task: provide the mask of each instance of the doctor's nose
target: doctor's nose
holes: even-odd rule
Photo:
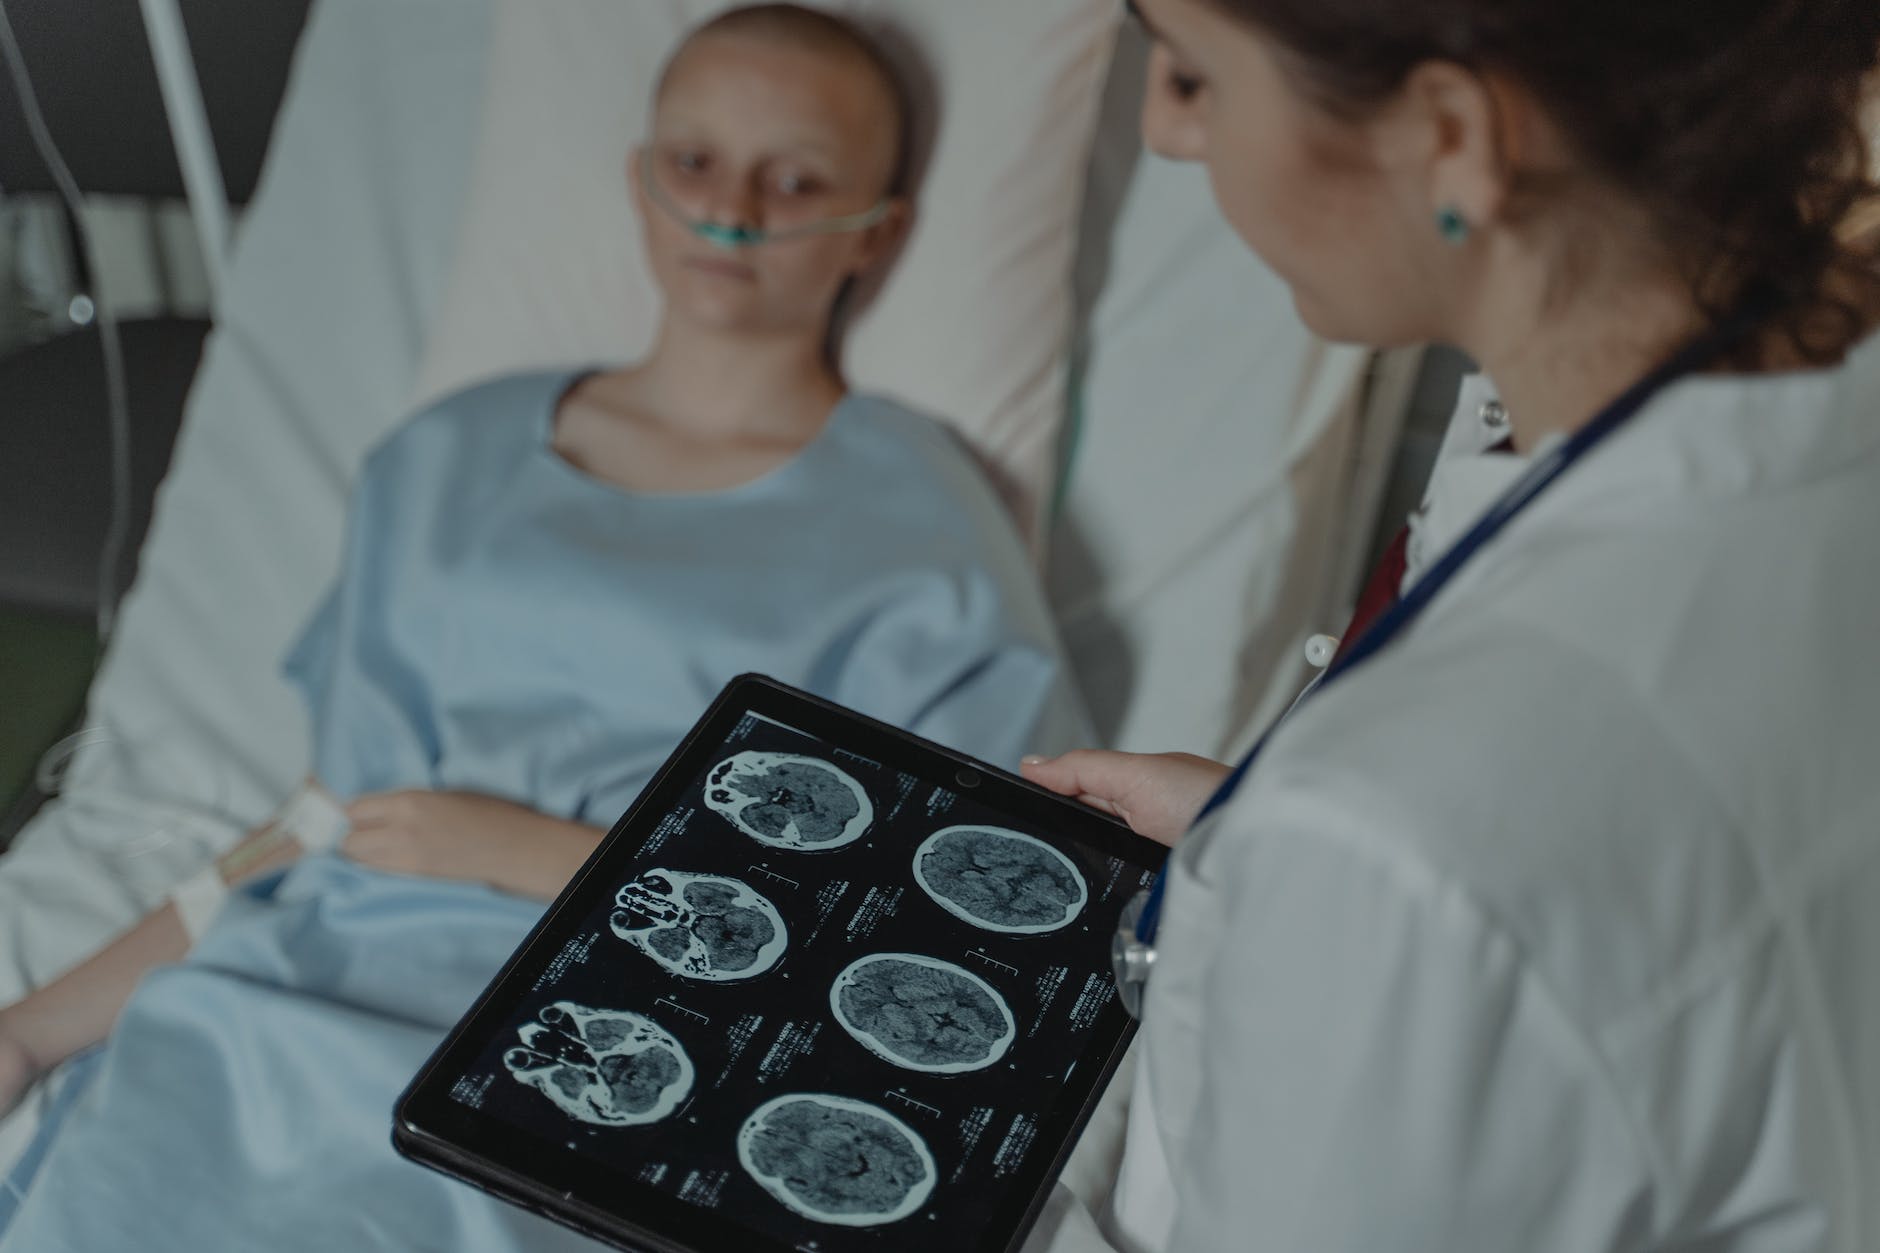
[[[1158,42],[1151,50],[1139,124],[1145,146],[1158,155],[1171,160],[1192,161],[1201,159],[1206,153],[1201,121],[1190,99],[1184,98],[1176,84],[1176,67],[1169,51]]]

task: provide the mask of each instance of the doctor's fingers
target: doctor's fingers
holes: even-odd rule
[[[1027,758],[1021,766],[1026,778],[1053,791],[1070,796],[1127,822],[1137,833],[1173,846],[1230,770],[1220,763],[1187,753],[1137,754],[1098,750],[1077,750],[1052,759]]]

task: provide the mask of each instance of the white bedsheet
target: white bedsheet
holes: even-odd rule
[[[360,455],[405,408],[429,310],[440,288],[469,155],[483,53],[482,0],[321,0],[304,35],[264,176],[237,244],[222,327],[211,338],[135,585],[90,703],[88,720],[112,738],[80,754],[74,798],[43,810],[0,864],[0,1003],[44,981],[129,924],[179,880],[285,797],[305,756],[304,715],[276,669],[285,644],[333,573],[345,486]],[[128,838],[152,843],[146,797],[169,793],[204,811],[185,837],[135,857],[100,855],[94,848]],[[0,1127],[0,1163],[15,1157],[35,1118],[31,1104]]]

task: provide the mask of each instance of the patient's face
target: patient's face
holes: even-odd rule
[[[649,260],[667,301],[667,315],[723,330],[821,336],[843,281],[880,261],[897,240],[905,208],[898,203],[881,225],[850,233],[812,235],[728,249],[700,237],[650,200],[644,178],[654,178],[687,218],[773,232],[866,211],[882,199],[892,177],[897,138],[885,89],[866,67],[838,54],[729,33],[698,38],[677,56],[658,100],[644,161],[629,162]]]

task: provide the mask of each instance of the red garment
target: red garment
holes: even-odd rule
[[[1374,568],[1359,597],[1350,622],[1342,636],[1334,657],[1334,662],[1341,658],[1372,623],[1396,602],[1407,567],[1407,546],[1411,531],[1407,525],[1401,528]]]
[[[1407,548],[1411,528],[1406,524],[1398,532],[1373,569],[1358,599],[1351,619],[1334,654],[1334,662],[1341,658],[1370,625],[1399,599],[1403,580],[1407,569]],[[1513,453],[1516,449],[1510,435],[1502,439],[1486,451],[1497,453]]]

